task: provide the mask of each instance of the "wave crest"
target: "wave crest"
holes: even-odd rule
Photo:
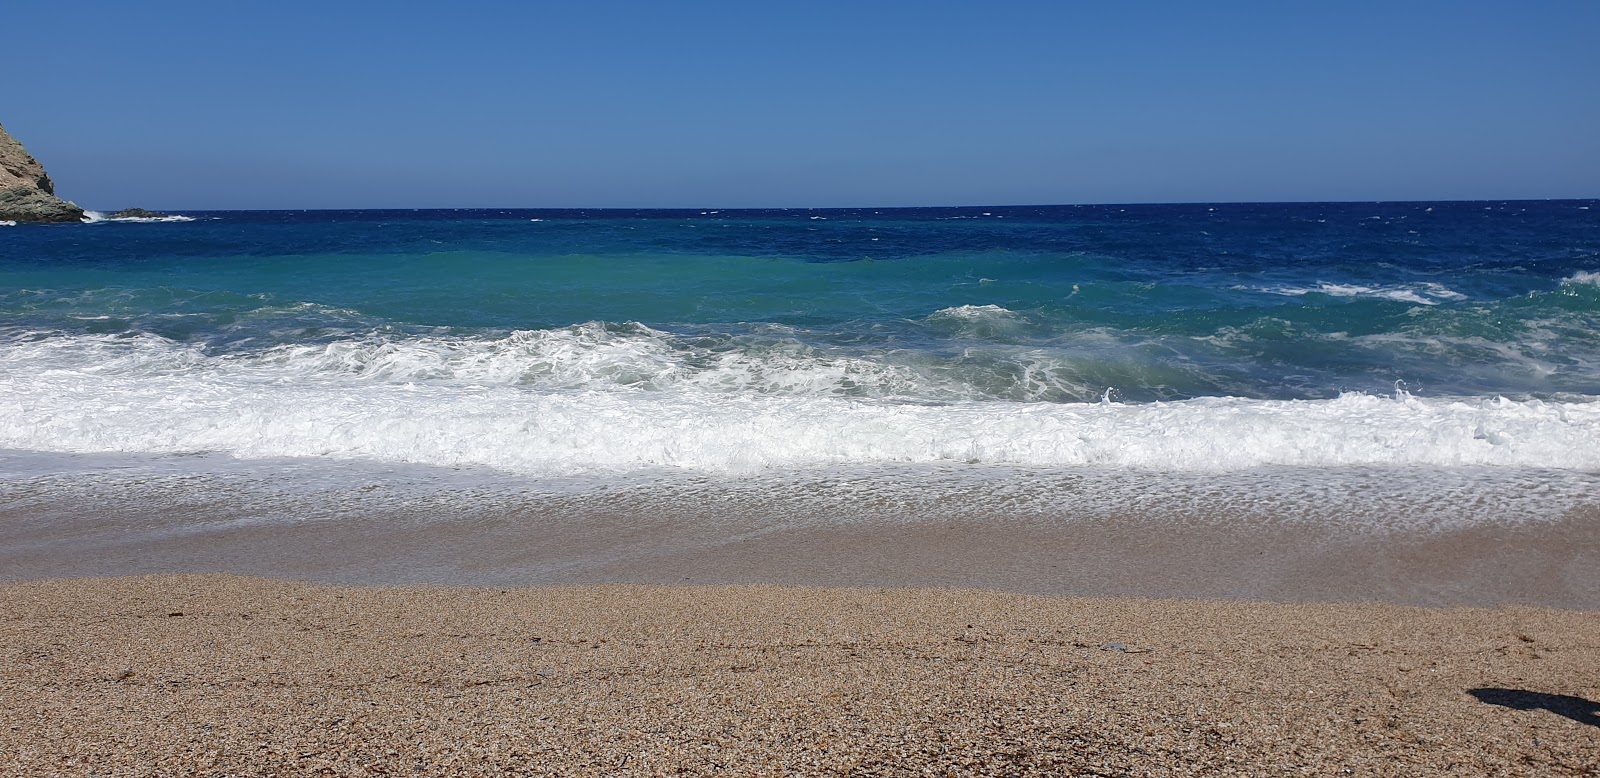
[[[87,224],[104,223],[176,223],[197,221],[194,217],[179,215],[168,215],[156,217],[113,217],[101,211],[85,210],[82,221]]]
[[[138,349],[102,344],[99,358],[72,366],[22,365],[11,348],[0,383],[0,447],[65,452],[224,453],[243,458],[322,457],[444,466],[483,466],[531,476],[666,469],[726,473],[863,464],[983,463],[1038,467],[1107,466],[1179,471],[1236,470],[1272,465],[1324,467],[1455,465],[1600,469],[1600,401],[1552,402],[1487,399],[1423,400],[1401,393],[1395,399],[1350,393],[1331,400],[1253,400],[1223,397],[1160,403],[899,402],[832,395],[732,392],[686,381],[669,391],[639,392],[525,385],[492,357],[448,353],[428,367],[403,350],[358,354],[337,349],[313,355],[316,359],[367,361],[346,372],[298,374],[267,359],[212,358],[193,348],[166,348],[161,369]],[[639,344],[648,335],[624,335],[611,345],[625,357],[605,363],[618,375],[649,372],[662,353]],[[442,365],[504,378],[500,383],[366,381],[367,373],[419,376]],[[594,356],[563,360],[558,348],[546,369],[578,375],[598,369]],[[549,336],[568,339],[616,337],[587,330]],[[507,339],[500,348],[513,351],[534,341],[526,335]],[[833,368],[846,373],[857,368],[844,361]]]
[[[1439,283],[1431,282],[1414,285],[1377,287],[1354,284],[1340,284],[1320,281],[1315,287],[1253,287],[1235,286],[1239,290],[1256,291],[1285,296],[1302,296],[1315,293],[1336,297],[1365,297],[1432,306],[1444,301],[1462,300],[1468,297]]]

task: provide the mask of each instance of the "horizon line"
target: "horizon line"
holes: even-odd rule
[[[709,211],[862,210],[918,210],[941,209],[1184,206],[1407,204],[1512,203],[1588,202],[1600,200],[1600,196],[1589,197],[1396,199],[1272,200],[1158,201],[1027,203],[976,203],[949,205],[850,205],[816,206],[505,206],[376,206],[342,207],[189,208],[169,207],[145,208],[151,210],[210,212],[296,212],[331,211]],[[100,213],[114,212],[121,209],[84,207],[85,211]]]

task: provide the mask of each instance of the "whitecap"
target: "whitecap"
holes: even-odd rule
[[[772,472],[843,465],[930,464],[1047,467],[1098,466],[1180,472],[1233,471],[1264,467],[1409,466],[1600,469],[1600,397],[1558,402],[1484,397],[1428,398],[1347,394],[1328,400],[1263,400],[1223,397],[1136,404],[1114,402],[1040,403],[965,400],[934,402],[839,395],[835,388],[854,381],[923,381],[914,371],[863,358],[846,358],[803,350],[699,354],[706,362],[695,370],[648,328],[594,327],[519,335],[488,343],[419,338],[280,349],[257,355],[217,355],[156,337],[60,336],[14,340],[0,351],[0,448],[61,452],[176,453],[210,451],[241,458],[307,457],[450,466],[480,466],[537,477],[586,472],[639,472],[661,468],[700,473]],[[982,305],[982,316],[1005,315]]]
[[[110,222],[129,223],[180,223],[197,221],[194,217],[179,215],[169,215],[161,217],[132,217],[110,218],[104,220]]]
[[[1256,291],[1285,296],[1303,296],[1307,294],[1318,293],[1336,297],[1366,297],[1433,306],[1444,300],[1458,300],[1467,299],[1466,295],[1435,282],[1427,282],[1419,285],[1382,287],[1324,282],[1318,282],[1316,286],[1299,287],[1295,286],[1257,287],[1234,285],[1232,289],[1244,291]]]
[[[197,221],[194,217],[179,215],[168,215],[157,217],[113,217],[101,211],[85,210],[82,222],[87,224],[108,223],[179,223]]]
[[[934,312],[929,318],[938,318],[945,317],[970,320],[992,318],[1015,318],[1017,313],[1001,306],[992,304],[983,305],[964,305],[945,308]],[[980,282],[990,280],[980,278]]]
[[[1467,299],[1467,295],[1455,291],[1441,284],[1434,282],[1423,283],[1424,293],[1431,297],[1439,299],[1456,300]]]

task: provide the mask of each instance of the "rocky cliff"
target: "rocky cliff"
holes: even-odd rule
[[[75,205],[55,196],[53,183],[41,164],[29,154],[23,146],[0,126],[0,221],[75,222],[83,219],[84,211]]]

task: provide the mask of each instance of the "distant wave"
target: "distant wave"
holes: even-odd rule
[[[965,339],[975,339],[997,343],[1018,342],[1025,339],[1025,332],[1029,325],[1027,318],[1021,314],[998,305],[988,304],[984,305],[964,305],[940,309],[927,317],[926,322],[936,330]]]
[[[930,316],[930,318],[945,317],[964,319],[1010,318],[1015,317],[1016,313],[998,305],[989,304],[987,305],[965,305],[941,309]]]
[[[113,218],[104,212],[87,210],[84,213],[83,222],[91,224],[96,223],[150,223],[167,222],[172,223],[197,221],[194,217],[179,215],[171,215],[160,217],[127,217]]]
[[[1290,286],[1264,287],[1234,286],[1238,290],[1256,291],[1287,296],[1301,296],[1313,293],[1319,293],[1337,297],[1367,297],[1426,305],[1436,305],[1441,301],[1466,299],[1466,295],[1456,292],[1441,284],[1430,282],[1417,285],[1403,286],[1373,287],[1354,284],[1342,284],[1322,282],[1313,287],[1294,287]]]
[[[1578,271],[1573,275],[1563,279],[1562,285],[1583,285],[1600,286],[1600,271]]]
[[[159,376],[199,370],[300,381],[330,381],[381,384],[421,383],[513,387],[548,392],[687,392],[784,396],[841,396],[922,402],[970,400],[1042,400],[1095,397],[1105,389],[1077,379],[1067,356],[996,343],[994,356],[962,368],[933,356],[911,352],[892,360],[883,355],[841,353],[777,334],[764,336],[684,337],[634,323],[590,322],[558,328],[476,336],[353,334],[326,342],[281,344],[246,353],[209,355],[200,347],[150,335],[77,335],[13,332],[11,344],[0,348],[0,367],[15,370],[87,370],[103,376]],[[354,312],[305,305],[309,319],[336,328]],[[978,335],[991,329],[982,319],[971,330]]]

